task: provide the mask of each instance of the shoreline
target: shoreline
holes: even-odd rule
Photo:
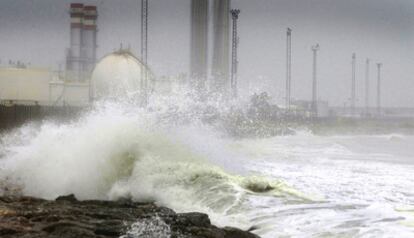
[[[208,215],[201,213],[177,213],[168,208],[158,206],[153,203],[146,203],[134,202],[128,199],[113,201],[92,200],[80,201],[72,195],[58,197],[56,200],[46,200],[38,198],[22,196],[17,197],[9,196],[0,196],[0,236],[6,238],[15,238],[19,237],[34,238],[46,237],[55,238],[59,237],[66,238],[78,237],[95,238],[123,237],[121,238],[146,237],[176,237],[184,238],[188,237],[209,238],[258,238],[258,236],[246,231],[230,227],[220,228],[211,224]]]

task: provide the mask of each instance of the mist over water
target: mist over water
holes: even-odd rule
[[[220,120],[210,120],[214,116],[219,118],[246,104],[233,102],[225,105],[221,100],[198,100],[192,91],[184,88],[177,88],[171,96],[153,96],[146,109],[139,107],[134,99],[96,102],[94,109],[67,123],[44,121],[39,124],[32,123],[2,135],[1,144],[0,175],[1,193],[20,192],[26,195],[53,199],[60,195],[73,193],[80,199],[115,199],[126,197],[139,201],[152,201],[170,207],[179,212],[198,211],[208,213],[214,224],[221,226],[231,225],[246,229],[255,228],[254,232],[264,237],[294,236],[308,237],[391,237],[398,233],[400,238],[413,236],[414,208],[414,195],[411,191],[414,183],[411,175],[414,171],[414,161],[413,136],[396,134],[388,135],[340,135],[318,136],[306,131],[297,131],[296,135],[261,138],[236,138],[228,134]],[[149,231],[139,225],[131,228],[131,234],[143,234]],[[150,230],[160,222],[154,219],[147,223]],[[165,228],[160,234],[167,234]]]

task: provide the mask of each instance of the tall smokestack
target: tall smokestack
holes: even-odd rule
[[[70,6],[70,15],[71,19],[70,34],[70,47],[67,53],[67,74],[66,78],[69,80],[81,80],[82,62],[81,48],[82,40],[83,14],[83,9],[84,5],[80,3],[72,3]]]
[[[212,71],[213,81],[213,90],[219,90],[223,91],[230,87],[229,79],[230,43],[230,0],[214,0],[213,7],[213,30],[214,34]]]
[[[207,77],[208,37],[208,0],[192,0],[191,3],[191,70],[191,82],[195,88],[199,89],[203,89],[206,85]]]
[[[98,15],[96,6],[84,6],[83,10],[82,45],[81,49],[82,51],[83,64],[82,73],[83,71],[82,79],[85,80],[90,77],[90,75],[96,63],[97,36],[97,23],[96,25]]]

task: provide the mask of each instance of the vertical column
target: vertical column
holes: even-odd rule
[[[228,88],[229,82],[229,78],[230,48],[230,18],[229,14],[230,8],[230,0],[214,0],[213,7],[213,28],[214,36],[213,51],[212,74],[214,80],[212,85],[214,90],[218,90],[224,92]]]
[[[312,47],[313,55],[313,71],[312,96],[312,112],[314,117],[318,117],[318,110],[317,91],[317,53],[320,48],[318,43],[317,45],[316,45]]]
[[[370,87],[369,80],[370,70],[369,72],[370,66],[370,60],[368,59],[366,59],[365,80],[365,113],[367,117],[370,113],[369,107],[370,107],[369,103],[370,93]]]
[[[237,99],[238,93],[238,84],[237,80],[238,68],[238,44],[239,38],[238,40],[237,23],[240,12],[241,11],[238,9],[233,9],[229,12],[232,14],[233,27],[232,32],[232,55],[231,76],[231,82],[232,96]]]
[[[356,95],[356,55],[354,52],[352,55],[352,72],[351,89],[351,115],[354,115],[355,113]]]
[[[286,56],[286,111],[288,111],[290,110],[291,100],[291,38],[292,30],[291,28],[287,28]]]
[[[381,116],[381,84],[381,71],[382,63],[377,63],[377,67],[378,73],[377,71],[378,76],[377,81],[377,112],[378,116]]]
[[[82,42],[82,48],[83,68],[81,78],[84,80],[89,79],[92,71],[96,63],[97,36],[97,23],[96,25],[98,15],[96,6],[85,6],[84,9],[83,23]]]
[[[208,38],[208,0],[191,0],[191,51],[190,74],[192,86],[199,90],[205,89],[207,78]]]
[[[72,3],[70,6],[70,15],[71,19],[70,34],[70,47],[67,53],[67,66],[66,64],[67,72],[67,79],[72,80],[81,80],[82,63],[81,56],[82,58],[81,51],[82,38],[83,16],[83,4],[79,3]]]
[[[141,0],[141,59],[145,66],[144,70],[141,73],[141,81],[140,83],[143,100],[142,102],[144,106],[145,105],[147,104],[148,96],[148,74],[147,69],[148,65],[148,0]]]

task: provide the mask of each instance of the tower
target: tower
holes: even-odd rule
[[[66,64],[67,72],[66,78],[69,80],[74,80],[76,81],[81,79],[81,73],[83,69],[82,54],[81,55],[82,49],[82,38],[83,18],[84,14],[83,9],[84,5],[80,3],[72,3],[70,6],[70,16],[71,20],[70,29],[70,47],[67,52]]]
[[[89,78],[92,71],[96,63],[97,36],[97,25],[96,23],[98,15],[96,6],[84,6],[83,11],[82,44],[83,72],[82,78],[85,79]]]
[[[195,88],[199,89],[203,89],[206,85],[207,77],[207,61],[208,53],[207,55],[208,47],[208,10],[209,4],[208,0],[192,0],[191,3],[191,62],[190,70],[191,82]]]
[[[312,90],[312,113],[314,117],[317,117],[318,115],[318,110],[317,91],[317,52],[318,52],[320,48],[319,44],[315,44],[317,45],[312,46],[313,56],[313,71]]]
[[[66,79],[72,81],[84,81],[88,79],[96,63],[97,35],[97,22],[98,14],[96,6],[85,6],[80,3],[71,3],[70,8],[71,25],[70,28],[70,47],[67,52],[66,61],[66,73],[67,71]]]
[[[237,27],[237,23],[240,12],[240,10],[238,9],[232,9],[230,12],[232,16],[233,27],[232,30],[232,55],[231,76],[231,84],[232,94],[235,99],[238,95],[238,83],[237,79],[238,69],[238,43],[239,43]]]
[[[229,16],[230,6],[230,0],[214,0],[213,5],[213,33],[214,33],[212,69],[213,84],[212,86],[213,90],[218,90],[224,92],[225,89],[228,88],[229,82],[229,72],[230,52],[229,48],[230,42],[229,35],[230,14]]]

